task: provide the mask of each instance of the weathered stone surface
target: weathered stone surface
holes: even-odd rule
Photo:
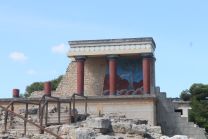
[[[161,136],[160,139],[189,139],[187,136],[183,135],[176,135],[172,137],[165,136]]]
[[[152,134],[148,133],[145,135],[152,139],[161,139],[159,138],[163,135],[156,133],[152,133],[154,132],[150,133]]]
[[[30,138],[33,139],[57,139],[53,136],[52,136],[44,134],[35,134],[35,135]]]
[[[97,139],[115,139],[115,137],[107,135],[100,135],[95,138]]]
[[[126,122],[112,122],[112,128],[113,132],[118,133],[123,133],[123,134],[131,132],[132,125],[130,123]]]
[[[130,133],[133,134],[143,135],[142,136],[147,132],[147,126],[143,124],[141,125],[132,124],[132,128]]]
[[[7,139],[9,136],[9,134],[2,134],[4,135],[0,135],[0,138],[3,139]]]
[[[156,133],[161,134],[161,127],[159,126],[147,126],[147,132],[150,133]]]
[[[161,131],[161,127],[159,126],[147,126],[147,134],[151,136],[153,138],[158,139],[162,136]]]
[[[61,126],[62,125],[58,125],[54,126],[50,126],[45,129],[47,129],[52,132],[56,134],[58,134],[59,129]]]
[[[77,128],[75,131],[76,139],[90,139],[95,138],[95,133],[92,129],[88,128]]]
[[[129,119],[125,118],[125,115],[115,114],[111,114],[107,115],[104,115],[104,117],[97,117],[97,115],[92,115],[87,118],[87,120],[68,125],[69,124],[62,125],[52,126],[45,128],[60,136],[65,139],[188,139],[188,137],[187,136],[177,135],[172,137],[162,136],[161,131],[161,127],[159,126],[152,126],[145,124],[140,124],[143,123],[147,123],[147,121],[136,119]],[[33,130],[32,130],[30,135],[30,131],[27,131],[28,137],[32,139],[55,139],[55,137],[45,132],[45,134],[35,134]],[[22,133],[24,132],[15,131],[17,130],[11,129],[8,134],[1,135],[0,138],[7,138],[5,139],[12,138],[19,138],[23,136]],[[16,118],[15,124],[20,125],[20,121]],[[30,118],[32,119],[38,116],[32,115]]]
[[[106,129],[110,129],[111,125],[111,121],[109,119],[101,117],[95,117],[97,118],[88,119],[87,122],[87,126],[91,128]]]
[[[171,139],[167,136],[161,136],[160,139]]]
[[[188,139],[188,137],[184,135],[176,135],[170,138],[171,139]]]
[[[72,133],[73,132],[74,133],[75,131],[75,127],[72,125],[62,125],[59,129],[58,134],[61,135],[68,135]]]

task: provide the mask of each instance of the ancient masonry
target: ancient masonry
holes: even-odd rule
[[[147,122],[147,126],[160,126],[162,133],[157,134],[158,136],[153,138],[158,138],[163,134],[168,136],[181,135],[185,135],[191,138],[198,139],[206,139],[205,133],[204,129],[199,128],[193,123],[188,122],[187,118],[183,117],[178,113],[175,112],[174,103],[166,98],[166,93],[161,93],[159,87],[156,87],[155,78],[155,63],[156,59],[154,53],[156,46],[153,38],[148,37],[144,38],[135,38],[115,39],[93,40],[69,41],[70,48],[68,56],[71,60],[66,71],[66,73],[60,83],[56,91],[52,92],[52,97],[59,97],[58,102],[68,102],[74,93],[86,98],[84,99],[79,97],[75,99],[76,101],[76,108],[79,114],[85,112],[87,107],[87,113],[93,115],[108,115],[114,113],[119,113],[126,116],[127,119],[139,119]],[[39,102],[44,93],[50,96],[50,85],[46,83],[46,90],[32,93],[31,98],[25,99],[21,99],[21,101],[30,102]],[[5,99],[0,101],[0,105],[7,106],[14,99]],[[18,89],[13,91],[13,96],[18,100]],[[61,107],[67,111],[68,107],[66,104]],[[49,105],[55,105],[57,101],[51,101]],[[18,103],[15,107],[21,108],[23,106]],[[87,105],[83,105],[85,102],[87,99]],[[71,107],[70,109],[70,118],[71,116]],[[52,108],[51,106],[47,106],[48,108]],[[65,113],[65,117],[67,117],[67,113]]]
[[[122,111],[121,108],[125,110],[125,106],[122,107],[122,104],[114,102],[115,105],[120,105],[121,107],[114,107],[119,111],[126,113],[127,115],[131,115],[130,109],[139,109],[133,111],[136,116],[142,119],[147,119],[151,124],[160,125],[164,134],[171,136],[177,134],[187,135],[191,137],[200,138],[205,138],[203,136],[204,130],[197,127],[192,123],[188,123],[186,118],[182,118],[179,113],[174,112],[175,108],[171,101],[166,99],[163,94],[156,90],[155,81],[155,62],[154,51],[156,47],[154,40],[151,38],[132,38],[128,39],[121,39],[99,40],[69,41],[71,48],[68,54],[72,61],[68,67],[66,73],[54,94],[59,94],[59,96],[69,96],[75,92],[89,96],[101,96],[112,95],[128,97],[130,95],[134,95],[135,98],[140,97],[145,95],[150,96],[154,96],[156,101],[151,104],[150,102],[140,99],[138,104],[134,103],[135,107],[128,104],[126,110]],[[149,109],[149,112],[148,112],[143,109]],[[104,104],[101,109],[105,109]],[[76,81],[79,77],[80,81]],[[142,98],[146,99],[147,97]],[[82,72],[84,73],[77,73]]]
[[[69,42],[71,47],[70,51],[68,55],[72,60],[63,79],[59,85],[56,91],[61,93],[61,95],[69,95],[78,91],[77,89],[78,87],[82,88],[80,85],[83,85],[83,88],[84,94],[88,96],[100,96],[112,93],[116,93],[117,94],[121,93],[130,95],[136,93],[136,94],[145,92],[146,93],[154,93],[155,84],[154,71],[154,63],[155,59],[154,56],[155,44],[152,38],[133,38],[131,39],[100,40],[74,41]],[[84,84],[77,82],[78,77],[84,79]],[[79,69],[82,68],[84,73],[76,73],[81,70]],[[85,77],[80,77],[81,74]],[[132,92],[137,90],[137,92]]]

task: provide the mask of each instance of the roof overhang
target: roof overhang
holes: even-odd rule
[[[145,38],[132,38],[118,39],[114,39],[94,40],[89,40],[73,41],[69,41],[70,49],[68,53],[68,57],[85,56],[102,56],[114,54],[119,55],[132,55],[146,53],[150,53],[154,54],[154,53],[156,46],[154,41],[153,38],[147,37]]]

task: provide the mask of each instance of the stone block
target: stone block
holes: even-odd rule
[[[184,135],[176,135],[170,138],[171,139],[188,139],[188,137]]]
[[[109,129],[111,126],[111,121],[109,119],[101,117],[95,117],[97,118],[89,119],[87,121],[87,126],[91,128],[100,129]]]
[[[142,135],[142,136],[146,134],[147,130],[147,126],[143,124],[140,125],[132,124],[132,128],[130,132],[132,134]]]
[[[112,136],[106,135],[100,135],[95,138],[97,139],[116,139]]]
[[[131,132],[131,128],[132,128],[131,124],[127,122],[113,122],[112,124],[112,128],[113,132],[117,133],[121,133],[125,134]]]
[[[72,133],[73,131],[74,133],[74,129],[75,127],[71,125],[62,125],[59,129],[58,134],[61,135],[68,135]]]
[[[159,126],[147,126],[147,132],[150,133],[154,132],[155,133],[161,134],[161,127]]]
[[[95,138],[95,132],[90,128],[77,128],[75,131],[76,139],[90,139]]]

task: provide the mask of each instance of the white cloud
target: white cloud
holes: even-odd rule
[[[33,69],[29,69],[27,72],[28,75],[35,75],[37,72]]]
[[[60,45],[53,46],[51,50],[52,50],[53,53],[60,54],[66,54],[68,49],[66,45],[64,44],[58,44]]]
[[[27,60],[27,58],[24,53],[15,51],[13,53],[12,51],[9,55],[10,58],[14,61],[23,62]]]

